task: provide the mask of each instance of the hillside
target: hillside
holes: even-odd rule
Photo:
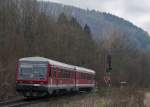
[[[125,20],[124,19],[117,16],[115,16],[111,14],[97,11],[93,10],[85,10],[75,7],[65,5],[49,2],[44,2],[45,5],[46,3],[47,12],[48,14],[53,16],[57,18],[60,15],[58,14],[64,13],[69,17],[75,17],[82,26],[85,26],[86,23],[91,29],[93,36],[94,39],[97,40],[106,40],[113,35],[113,33],[117,31],[122,32],[132,41],[135,46],[135,47],[139,49],[150,50],[150,38],[148,33],[142,29],[136,26],[130,22]],[[41,3],[42,5],[44,4],[42,3]]]
[[[4,97],[16,95],[15,87],[16,83],[16,65],[19,58],[27,57],[32,56],[40,56],[59,61],[65,63],[75,65],[92,69],[96,71],[96,80],[99,87],[106,86],[103,79],[106,73],[106,68],[108,63],[106,58],[110,54],[112,58],[111,64],[112,68],[111,74],[112,82],[111,81],[113,87],[119,87],[121,81],[126,81],[129,88],[130,87],[149,87],[150,75],[149,71],[150,67],[150,56],[148,51],[149,49],[150,38],[146,32],[125,20],[109,14],[94,11],[84,10],[78,8],[47,2],[40,2],[36,0],[5,0],[0,2],[0,99],[4,98]]]

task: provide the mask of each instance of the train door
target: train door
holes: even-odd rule
[[[73,73],[74,85],[74,86],[76,90],[76,71],[74,69]]]
[[[51,87],[54,89],[57,89],[57,82],[56,78],[57,68],[55,66],[51,66],[51,81],[50,79],[51,83]]]
[[[59,83],[58,85],[58,74],[59,70],[57,66],[56,68],[56,74],[55,75],[56,85],[58,88]]]
[[[75,88],[77,92],[79,88],[78,85],[79,79],[78,81],[79,77],[79,72],[75,71]]]
[[[54,66],[53,71],[53,78],[54,88],[58,89],[57,88],[57,76],[56,78],[57,71],[57,67]]]
[[[63,71],[59,68],[57,68],[57,87],[58,85],[59,89],[62,84],[62,72],[60,71]]]

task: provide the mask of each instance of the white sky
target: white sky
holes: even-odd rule
[[[140,27],[150,33],[150,0],[43,0],[46,1],[50,1],[64,4],[69,5],[70,5],[78,7],[85,9],[94,9],[99,11],[106,12],[116,15],[130,21],[136,25]]]

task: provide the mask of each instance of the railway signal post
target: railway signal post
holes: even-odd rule
[[[111,59],[112,59],[110,54],[108,55],[107,56],[106,69],[105,68],[106,71],[104,79],[105,82],[110,88],[111,84],[111,79],[112,67],[112,63]]]

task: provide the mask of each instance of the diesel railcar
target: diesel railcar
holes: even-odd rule
[[[82,90],[89,91],[95,88],[95,81],[94,79],[95,75],[95,71],[90,69],[85,68],[67,64],[42,57],[28,57],[19,59],[17,64],[16,79],[16,90],[20,93],[24,95],[26,97],[34,97],[43,96],[51,94],[56,93],[63,91],[78,91]]]

